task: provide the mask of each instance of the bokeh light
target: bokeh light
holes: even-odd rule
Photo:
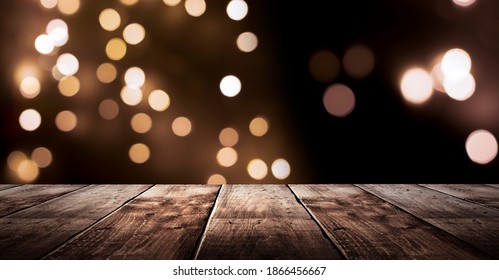
[[[64,96],[69,97],[73,96],[79,92],[80,88],[80,82],[78,78],[74,76],[66,76],[68,77],[64,77],[59,81],[58,86],[59,92]]]
[[[233,20],[237,21],[241,20],[246,17],[246,16],[248,12],[248,7],[247,3],[243,0],[231,0],[228,4],[226,10],[228,16]]]
[[[433,87],[432,78],[430,74],[425,70],[421,68],[412,68],[405,73],[402,78],[400,86],[402,94],[406,101],[415,104],[421,104],[427,101],[432,95],[433,91]]]
[[[24,159],[18,166],[17,170],[17,174],[20,179],[25,182],[31,182],[35,180],[39,175],[39,169],[36,163],[33,161],[29,159]]]
[[[343,84],[335,84],[328,87],[325,92],[323,96],[323,103],[325,108],[328,112],[330,114],[337,117],[344,117],[350,114],[353,110],[355,106],[355,96],[352,90],[347,86]]]
[[[164,3],[169,6],[174,7],[172,6],[176,6],[182,1],[180,0],[163,0]]]
[[[130,106],[134,106],[139,104],[142,100],[143,96],[142,91],[138,88],[133,88],[126,86],[125,85],[122,89],[120,94],[122,101],[126,104]]]
[[[73,55],[69,53],[65,53],[65,54],[60,55],[57,60],[57,67],[60,73],[66,76],[70,76],[76,74],[79,69],[79,62],[77,58]]]
[[[498,149],[498,144],[496,138],[489,131],[485,130],[476,130],[469,135],[466,141],[465,147],[468,155],[471,160],[476,163],[481,164],[486,164],[494,160],[497,155]]]
[[[291,168],[288,162],[284,159],[278,159],[273,162],[273,163],[271,167],[272,174],[273,174],[275,178],[282,180],[288,178],[291,173]]]
[[[58,0],[57,6],[60,12],[66,15],[71,15],[75,13],[79,10],[80,6],[80,0]]]
[[[192,129],[192,125],[190,120],[188,118],[184,117],[177,117],[172,123],[172,129],[175,135],[179,136],[180,137],[184,137],[190,134]]]
[[[34,98],[40,93],[41,87],[40,83],[37,78],[31,76],[24,78],[21,82],[20,87],[20,91],[22,95],[26,98],[30,99]]]
[[[453,0],[453,2],[457,5],[461,7],[467,7],[475,3],[476,0]]]
[[[125,57],[127,50],[126,42],[119,38],[113,38],[107,43],[105,51],[109,59],[116,61],[123,59],[123,57]]]
[[[102,28],[107,31],[112,31],[117,30],[121,23],[121,18],[119,14],[116,10],[109,8],[105,9],[100,13],[99,18],[99,22]]]
[[[144,85],[145,81],[145,74],[143,70],[141,68],[137,67],[132,67],[127,70],[124,77],[125,82],[128,87],[133,88],[140,88]]]
[[[126,42],[131,45],[136,45],[143,41],[145,37],[145,30],[143,26],[137,23],[134,23],[127,25],[123,31],[123,37]]]
[[[167,93],[161,90],[155,90],[150,93],[150,94],[148,98],[148,102],[151,108],[154,110],[159,112],[164,111],[170,106],[170,99]]]
[[[221,81],[219,86],[222,93],[224,95],[228,97],[233,97],[239,94],[241,90],[242,86],[240,81],[236,76],[232,75],[226,75]]]
[[[311,75],[316,81],[323,82],[329,82],[336,78],[340,71],[340,63],[337,57],[331,51],[322,50],[314,53],[311,57],[309,63],[309,70]]]
[[[265,178],[267,176],[268,172],[268,168],[266,164],[263,160],[259,159],[254,159],[249,162],[249,163],[247,167],[247,171],[251,178],[255,179],[256,180],[261,180]]]
[[[44,54],[48,54],[52,52],[54,50],[55,46],[53,41],[51,37],[45,34],[41,34],[43,35],[39,35],[35,40],[35,48],[39,53]]]
[[[263,136],[267,133],[269,129],[269,125],[267,120],[265,118],[261,117],[256,117],[251,121],[249,125],[249,129],[252,135],[259,137]]]
[[[219,174],[212,174],[208,179],[207,184],[226,184],[227,182],[224,176],[223,176]]]
[[[21,162],[29,158],[22,152],[20,151],[14,151],[10,153],[7,158],[7,164],[10,170],[14,172],[17,172],[18,167]]]
[[[41,5],[45,8],[50,9],[55,8],[57,5],[58,1],[56,0],[40,0]]]
[[[444,88],[446,93],[452,98],[459,101],[463,101],[468,99],[474,94],[476,85],[473,77],[470,73],[464,78],[456,81],[451,79],[444,78]]]
[[[19,121],[20,125],[24,130],[29,131],[33,131],[37,129],[41,124],[42,118],[41,120],[41,116],[39,112],[33,109],[27,109],[20,114]]]
[[[236,44],[239,50],[243,52],[251,52],[255,50],[257,48],[258,44],[258,39],[256,35],[254,33],[250,32],[243,32],[237,37]]]
[[[461,49],[456,48],[450,50],[446,52],[442,60],[441,65],[442,71],[445,77],[445,79],[449,79],[454,81],[458,81],[466,77],[470,72],[472,63],[469,54],[465,51]]]
[[[35,149],[34,149],[31,155],[31,159],[36,163],[39,168],[45,168],[49,166],[52,162],[53,158],[51,151],[45,147],[39,147]]]
[[[203,0],[186,0],[184,4],[186,11],[189,15],[194,17],[198,17],[204,14],[206,10],[206,2]]]
[[[375,62],[373,53],[367,46],[361,45],[356,45],[349,48],[345,54],[343,61],[344,66],[346,73],[352,77],[357,78],[364,78],[371,73],[374,67]]]
[[[232,147],[236,145],[239,139],[239,137],[238,133],[234,128],[228,127],[222,130],[219,135],[219,140],[222,145],[226,147]]]
[[[129,150],[129,156],[131,161],[137,164],[142,164],[146,162],[150,157],[150,151],[147,145],[146,145],[142,143],[139,143],[132,145],[130,149]]]
[[[106,84],[113,82],[116,78],[117,76],[117,72],[116,68],[113,64],[109,63],[102,63],[97,69],[96,74],[99,81]]]
[[[76,114],[71,111],[67,110],[66,110],[57,114],[55,121],[56,127],[60,130],[64,132],[69,132],[75,129],[77,125],[78,121]]]
[[[137,3],[140,0],[120,0],[121,3],[128,6],[131,6]]]
[[[238,156],[238,155],[235,149],[228,147],[226,147],[219,150],[216,157],[217,161],[220,165],[224,167],[228,167],[232,166],[237,162]]]
[[[100,104],[98,108],[99,113],[102,118],[106,120],[111,120],[117,117],[119,113],[119,106],[114,100],[110,99],[104,99]]]
[[[67,42],[69,38],[68,31],[68,27],[65,21],[64,21],[60,19],[56,19],[52,20],[47,24],[46,31],[48,35],[52,40],[54,44],[56,47],[63,46]]]
[[[143,134],[143,133],[147,133],[152,127],[152,120],[149,115],[148,115],[144,113],[138,113],[133,116],[130,123],[132,128],[135,132]]]

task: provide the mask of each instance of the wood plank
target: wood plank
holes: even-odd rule
[[[290,185],[291,189],[319,222],[347,259],[479,259],[488,258],[488,256],[444,231],[429,224],[399,209],[385,201],[362,190],[352,185]]]
[[[87,231],[49,255],[46,259],[189,259],[193,258],[197,243],[200,238],[221,186],[214,186],[156,185]]]
[[[358,185],[363,189],[432,224],[450,233],[469,244],[494,257],[499,259],[499,210],[494,209],[482,206],[439,192],[417,185]]]
[[[150,187],[150,185],[92,185],[76,191],[15,213],[0,219],[0,259],[38,259],[50,252],[73,236],[90,226],[100,219]]]
[[[423,184],[422,186],[444,193],[463,199],[468,201],[495,208],[499,208],[499,188],[494,187],[485,185],[471,184]]]
[[[3,191],[0,191],[0,217],[2,217],[21,210],[41,203],[84,187],[86,185],[23,185],[23,186],[7,189]]]
[[[215,206],[196,256],[197,259],[334,259],[340,259],[341,255],[324,235],[319,227],[304,208],[299,204],[289,188],[283,185],[224,185]]]
[[[0,184],[0,191],[1,191],[15,187],[19,186],[21,185],[15,184]]]

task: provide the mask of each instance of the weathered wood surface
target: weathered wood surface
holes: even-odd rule
[[[489,257],[451,235],[397,208],[391,204],[352,185],[291,185],[290,187],[297,196],[319,222],[336,245],[348,259],[480,259]]]
[[[426,221],[431,224],[444,230],[495,258],[499,258],[499,210],[486,207],[417,185],[358,185],[363,189],[385,200]]]
[[[218,193],[220,186],[156,185],[139,196],[70,242],[48,256],[47,259],[192,259],[205,225]]]
[[[0,190],[0,209],[16,209],[0,218],[0,259],[192,259],[399,259],[450,259],[499,258],[499,210],[497,206],[497,187],[486,185],[293,185],[231,185],[217,186],[195,185],[114,185],[67,186],[21,185]]]
[[[25,186],[6,189],[0,192],[0,217],[4,216],[49,200],[84,187],[86,185],[25,185]]]
[[[290,189],[283,185],[224,185],[207,226],[196,257],[198,259],[337,259],[342,258],[340,254],[323,234],[320,228],[301,205],[297,201]]]
[[[4,217],[0,221],[0,259],[39,259],[73,236],[77,234],[150,187],[149,185],[129,185],[125,186],[115,185],[92,185],[62,196]]]
[[[495,208],[499,208],[499,188],[491,186],[474,184],[470,185],[471,184],[423,184],[422,186],[444,193],[466,200],[472,202],[485,206],[489,206]]]
[[[19,186],[20,185],[12,184],[0,184],[0,191],[1,191],[15,187]]]

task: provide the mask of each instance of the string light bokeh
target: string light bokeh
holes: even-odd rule
[[[499,85],[495,78],[499,71],[495,62],[499,46],[498,2],[453,0],[369,3],[362,1],[337,1],[313,4],[252,2],[242,0],[212,1],[198,0],[123,0],[101,1],[59,0],[26,0],[6,4],[1,14],[4,39],[2,45],[2,142],[3,182],[215,183],[355,182],[481,182],[498,180],[497,137],[499,129]]]

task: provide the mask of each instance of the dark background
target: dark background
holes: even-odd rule
[[[479,0],[469,8],[456,7],[451,0],[401,1],[249,1],[249,14],[242,22],[232,22],[225,14],[226,1],[208,1],[208,10],[202,17],[194,19],[187,16],[181,5],[171,8],[150,1],[125,8],[116,1],[84,1],[79,12],[70,18],[41,8],[33,1],[2,2],[2,75],[1,92],[2,146],[0,154],[5,171],[2,182],[17,181],[7,170],[5,160],[12,150],[30,151],[37,146],[49,146],[54,156],[53,165],[42,170],[37,181],[54,183],[103,182],[205,183],[211,173],[222,173],[230,183],[281,182],[268,175],[263,181],[255,181],[246,174],[245,167],[251,158],[260,157],[270,165],[273,159],[284,156],[291,163],[292,174],[285,182],[332,183],[486,183],[499,181],[497,159],[486,165],[475,164],[467,156],[464,145],[467,135],[477,129],[487,129],[495,135],[499,132],[498,66],[499,36],[499,1]],[[125,153],[130,145],[143,140],[128,128],[128,117],[136,113],[136,109],[120,105],[120,115],[114,123],[104,122],[86,108],[97,108],[100,100],[96,95],[114,96],[121,86],[118,81],[108,87],[93,88],[91,97],[69,101],[51,92],[56,91],[56,83],[47,83],[37,100],[26,101],[19,97],[17,86],[12,84],[12,70],[22,57],[34,55],[26,39],[51,19],[59,16],[70,24],[70,41],[65,48],[80,59],[82,77],[86,66],[95,67],[106,60],[102,48],[111,36],[102,31],[95,16],[106,7],[116,8],[127,20],[140,22],[147,30],[146,41],[137,49],[130,48],[127,59],[118,63],[124,68],[139,64],[146,70],[155,69],[155,76],[168,89],[173,105],[164,114],[151,117],[165,128],[176,115],[188,115],[194,123],[194,133],[189,137],[179,139],[161,130],[150,140],[152,159],[142,166],[131,163]],[[473,59],[473,73],[477,81],[475,96],[464,102],[455,101],[442,94],[436,94],[421,107],[404,102],[399,89],[400,79],[404,71],[413,66],[430,68],[437,56],[454,47],[466,49]],[[309,73],[308,63],[312,54],[321,49],[328,49],[341,59],[348,48],[356,44],[366,45],[374,52],[375,64],[373,72],[364,79],[351,78],[341,69],[339,76],[330,83],[316,82]],[[16,118],[27,107],[38,108],[43,117],[52,118],[61,110],[69,107],[88,116],[77,131],[69,135],[60,132],[45,118],[37,131],[28,133],[20,129]],[[332,83],[345,83],[355,92],[356,101],[355,110],[345,118],[329,116],[322,103],[323,92]],[[240,132],[240,141],[236,147],[241,156],[233,168],[221,169],[213,159],[218,149],[217,134],[225,126],[235,126]],[[238,97],[229,100],[218,93],[218,81],[227,73],[236,73],[243,83],[243,91]],[[234,51],[234,36],[249,29],[259,36],[259,45],[255,53],[245,54]],[[255,115],[265,115],[271,123],[270,135],[256,139],[243,130]]]

